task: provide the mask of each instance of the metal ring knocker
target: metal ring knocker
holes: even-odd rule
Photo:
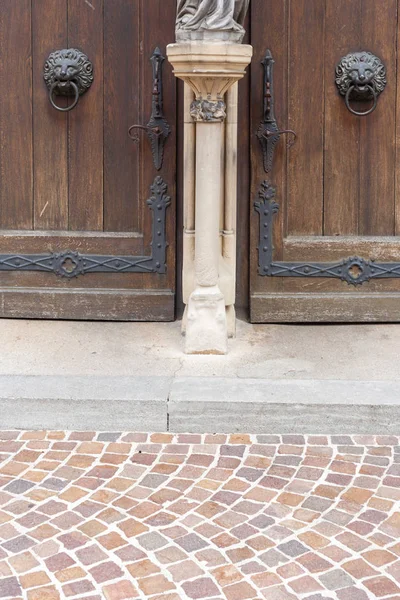
[[[336,84],[340,93],[344,98],[347,109],[354,115],[359,116],[367,116],[376,110],[380,94],[384,91],[387,83],[386,76],[386,68],[380,58],[367,51],[363,51],[348,54],[340,60],[336,67]],[[373,100],[373,105],[367,111],[357,111],[351,107],[351,100],[362,102],[367,102]]]
[[[59,85],[59,81],[55,81],[51,86],[49,92],[49,99],[52,106],[57,110],[61,112],[68,112],[74,109],[78,102],[80,97],[79,90],[77,85],[74,81],[70,81],[69,84],[73,88],[75,93],[75,97],[73,102],[70,106],[66,107],[61,107],[56,104],[53,97],[54,92]]]
[[[357,116],[366,116],[374,112],[377,107],[378,101],[378,96],[373,86],[371,85],[366,85],[365,88],[370,91],[373,97],[373,106],[366,111],[362,111],[362,112],[354,110],[350,105],[350,97],[354,90],[358,91],[357,86],[353,85],[348,88],[345,98],[345,102],[348,109],[351,113]]]
[[[70,48],[52,52],[47,59],[44,66],[43,77],[46,84],[49,90],[49,100],[54,109],[61,112],[68,112],[74,109],[78,103],[80,96],[89,90],[94,80],[93,71],[93,65],[86,55],[81,51],[74,48]],[[62,107],[56,104],[54,97],[56,95],[70,97],[74,99],[71,105],[67,107]]]

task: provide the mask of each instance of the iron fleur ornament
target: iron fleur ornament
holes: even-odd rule
[[[279,210],[279,205],[275,200],[276,190],[267,180],[261,184],[257,199],[254,203],[255,210],[259,215],[259,238],[258,255],[259,259],[258,272],[260,276],[277,277],[333,278],[342,280],[351,285],[358,286],[374,279],[385,279],[400,278],[400,263],[381,263],[356,256],[345,258],[340,261],[324,263],[314,262],[286,262],[273,260],[273,217]]]
[[[157,273],[162,274],[166,273],[166,251],[168,245],[166,241],[166,211],[171,202],[168,192],[167,185],[161,177],[157,176],[151,186],[151,197],[146,201],[152,213],[152,240],[151,245],[152,251],[150,256],[119,256],[82,254],[76,251],[66,250],[62,252],[45,254],[28,254],[10,255],[0,254],[0,271],[36,271],[52,273],[58,276],[70,279],[90,273]]]

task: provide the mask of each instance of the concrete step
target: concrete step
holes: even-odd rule
[[[167,427],[167,402],[172,379],[168,377],[90,376],[5,375],[0,377],[0,428],[80,430],[147,430],[152,427],[155,431],[165,431]]]
[[[199,378],[179,378],[173,382],[168,405],[170,431],[185,431],[188,423],[192,432],[210,431],[223,432],[236,431],[254,433],[355,434],[400,433],[400,382],[396,381],[306,380]]]
[[[0,429],[47,429],[129,431],[219,432],[329,434],[400,434],[400,381],[319,380],[311,379],[259,379],[232,377],[104,376],[96,375],[80,376],[56,375],[0,375]]]

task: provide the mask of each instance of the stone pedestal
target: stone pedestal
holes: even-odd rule
[[[187,122],[185,140],[185,164],[191,168],[185,179],[185,224],[189,228],[190,236],[185,242],[184,250],[192,255],[184,257],[184,269],[188,270],[194,253],[194,267],[193,288],[187,300],[186,323],[186,352],[193,354],[223,354],[227,352],[228,325],[227,313],[230,322],[229,333],[234,329],[234,289],[227,292],[232,297],[227,301],[222,287],[232,288],[235,280],[234,270],[235,262],[231,255],[225,262],[221,239],[226,235],[229,256],[236,241],[235,235],[236,227],[232,220],[236,214],[236,206],[222,201],[226,190],[235,190],[237,137],[232,141],[232,131],[235,131],[236,120],[234,114],[225,128],[226,110],[225,93],[243,77],[252,55],[252,47],[229,42],[188,41],[167,46],[167,55],[174,68],[175,76],[185,81],[194,93],[194,99],[190,105],[190,116],[195,125],[195,133]],[[229,104],[233,113],[237,108],[237,91],[231,95]],[[184,293],[190,287],[188,273],[184,273]],[[187,100],[190,96],[187,91],[185,106],[189,108]],[[230,140],[228,144],[223,140]]]

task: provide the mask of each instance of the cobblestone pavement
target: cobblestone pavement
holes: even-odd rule
[[[37,600],[70,599],[112,600],[145,599],[157,600],[206,599],[219,600],[365,600],[369,599],[400,600],[400,446],[398,438],[365,436],[313,436],[187,435],[122,433],[0,432],[0,598]]]

